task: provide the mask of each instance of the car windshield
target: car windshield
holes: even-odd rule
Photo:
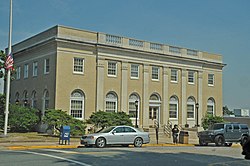
[[[216,130],[223,129],[224,128],[224,124],[213,124],[215,125],[211,125],[209,128],[209,130]]]
[[[107,133],[114,129],[115,127],[113,125],[112,127],[108,127],[103,129],[104,130],[102,130],[97,133]]]

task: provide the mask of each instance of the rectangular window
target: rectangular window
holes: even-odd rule
[[[106,101],[106,112],[116,112],[116,102],[114,101]]]
[[[30,65],[26,64],[24,66],[24,78],[28,78],[28,72],[29,66]]]
[[[76,73],[83,74],[84,72],[84,59],[82,58],[74,58],[74,65],[73,72]]]
[[[214,74],[208,74],[208,84],[209,86],[213,86],[214,84]]]
[[[213,115],[214,110],[214,106],[212,105],[207,105],[207,114],[209,115]]]
[[[83,102],[80,100],[71,100],[71,116],[75,118],[82,118],[82,114],[83,110],[82,112]]]
[[[136,116],[136,111],[135,102],[129,102],[129,114],[130,118],[135,118]]]
[[[137,78],[138,80],[139,76],[139,65],[135,64],[131,64],[131,78]]]
[[[178,82],[178,70],[176,69],[171,69],[171,82]]]
[[[192,71],[188,71],[188,83],[193,84],[194,84],[194,73],[196,72]]]
[[[49,59],[45,59],[44,62],[44,74],[48,74],[50,69],[50,64],[48,63],[50,63]]]
[[[33,62],[33,76],[37,76],[38,74],[38,63],[37,62]]]
[[[194,111],[195,107],[194,104],[187,104],[187,118],[193,119],[194,117]]]
[[[169,111],[170,109],[169,114],[169,118],[177,118],[177,104],[169,104]]]
[[[19,65],[16,70],[16,78],[17,80],[20,79],[21,75],[21,67]]]
[[[117,63],[115,62],[110,62],[109,60],[108,65],[108,76],[116,76],[117,74]]]
[[[152,69],[152,80],[159,80],[159,67],[157,67],[153,66]]]

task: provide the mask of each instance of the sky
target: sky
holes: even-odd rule
[[[230,110],[237,108],[245,108],[250,109],[250,34],[250,0],[13,0],[13,32],[12,43],[14,44],[56,25],[62,25],[80,29],[101,32],[149,41],[199,50],[211,53],[219,54],[223,56],[223,63],[227,64],[223,69],[223,105],[227,105]],[[9,16],[9,0],[0,0],[0,49],[2,50],[8,46]]]

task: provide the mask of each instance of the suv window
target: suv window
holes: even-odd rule
[[[248,126],[243,124],[244,125],[240,125],[241,127],[241,129],[246,130],[248,130]]]
[[[224,129],[224,124],[215,124],[211,126],[210,130],[215,130]]]
[[[228,125],[230,124],[226,125],[226,131],[232,130],[232,125]]]
[[[233,126],[234,130],[239,130],[239,125],[238,124],[234,124]]]

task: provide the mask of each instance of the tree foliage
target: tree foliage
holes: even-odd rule
[[[210,115],[211,114],[207,114],[203,119],[202,117],[202,126],[204,129],[205,130],[211,125],[215,123],[217,123],[224,122],[224,121],[223,117]]]
[[[48,124],[51,128],[56,130],[55,133],[59,133],[60,131],[60,127],[63,126],[70,126],[70,131],[71,135],[78,136],[76,135],[81,135],[85,133],[86,125],[83,121],[73,118],[72,116],[67,114],[64,111],[51,109],[45,112],[45,117],[43,118],[43,122]]]
[[[229,110],[227,106],[223,106],[223,115],[233,115],[234,113],[233,112]]]
[[[128,115],[124,112],[111,113],[102,111],[97,111],[99,112],[94,112],[87,121],[87,123],[94,125],[95,128],[104,128],[110,126],[123,125],[127,125],[132,126],[132,124],[131,120]]]

